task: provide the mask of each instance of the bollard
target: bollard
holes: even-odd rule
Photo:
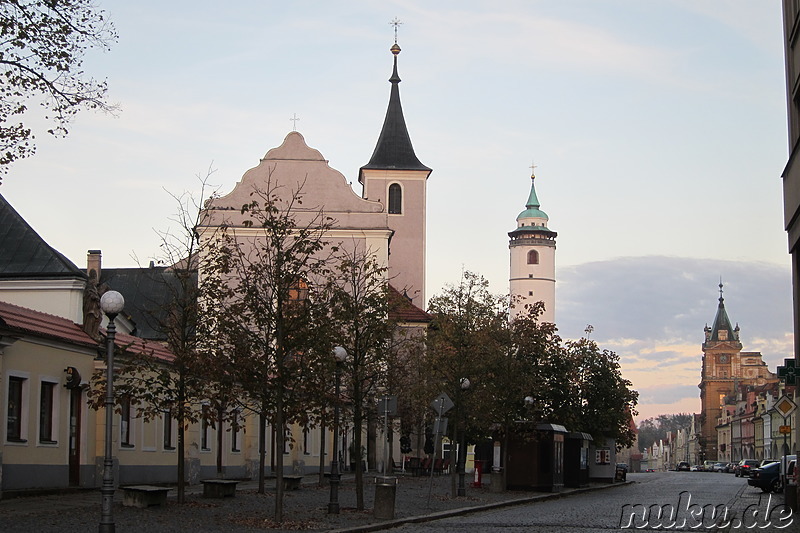
[[[376,477],[376,483],[374,503],[374,517],[381,519],[394,519],[397,482],[397,477]]]
[[[500,471],[495,471],[493,470],[490,475],[490,492],[495,493],[500,493],[504,492],[505,488],[503,485],[503,473]]]

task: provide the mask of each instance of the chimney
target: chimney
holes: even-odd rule
[[[92,278],[92,271],[96,272],[95,273],[95,279],[99,283],[101,271],[101,257],[102,255],[101,250],[88,250],[87,255],[87,275]]]

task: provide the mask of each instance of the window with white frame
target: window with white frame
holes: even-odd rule
[[[124,448],[130,448],[134,447],[133,441],[132,420],[131,412],[132,408],[131,402],[129,397],[125,397],[121,399],[120,406],[121,413],[120,422],[120,445]]]
[[[163,413],[163,444],[164,450],[174,450],[175,448],[173,441],[173,422],[174,418],[171,409],[166,409]]]
[[[56,403],[57,397],[57,383],[46,381],[41,381],[40,386],[39,425],[39,442],[43,444],[56,444],[56,431],[55,426],[57,407]]]
[[[27,421],[25,405],[25,399],[27,395],[28,378],[17,375],[11,375],[8,377],[7,416],[7,421],[6,440],[9,442],[17,442],[22,443],[27,442]]]
[[[240,452],[240,434],[240,410],[234,410],[231,415],[231,452]]]
[[[211,449],[210,445],[209,430],[211,414],[210,406],[204,404],[202,408],[201,429],[201,450],[206,451],[210,451]]]

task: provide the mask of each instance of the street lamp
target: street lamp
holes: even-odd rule
[[[101,519],[99,525],[99,533],[114,533],[115,527],[112,508],[114,492],[112,442],[113,408],[114,401],[113,394],[113,368],[115,329],[114,320],[124,306],[124,298],[118,291],[106,291],[100,299],[100,306],[102,310],[108,317],[106,354],[107,360],[105,409],[105,451],[103,477],[101,489],[102,501]]]
[[[328,506],[328,514],[339,514],[340,510],[338,499],[338,488],[340,481],[338,454],[339,441],[338,437],[339,431],[340,401],[341,367],[348,357],[347,351],[342,346],[336,346],[333,350],[333,356],[335,360],[335,389],[334,412],[333,441],[333,457],[331,462],[330,483],[330,500]]]
[[[463,401],[459,401],[459,408],[461,411],[461,421],[462,426],[461,431],[461,440],[458,452],[458,465],[457,469],[458,473],[458,483],[457,496],[465,496],[465,473],[466,451],[466,411],[463,406]],[[462,392],[468,390],[471,384],[468,378],[461,378],[460,383],[460,388]]]

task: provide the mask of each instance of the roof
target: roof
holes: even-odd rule
[[[401,80],[397,71],[397,57],[401,48],[396,44],[390,49],[394,55],[394,66],[392,75],[389,80],[391,84],[390,98],[382,130],[370,161],[361,169],[376,169],[421,170],[430,172],[432,170],[420,162],[414,151],[404,118],[399,92],[399,84]]]
[[[540,205],[535,189],[535,176],[531,175],[531,187],[528,199],[526,203],[526,210],[522,212],[518,215],[517,220],[524,218],[542,218],[546,220],[550,220],[547,214],[539,209]]]
[[[409,297],[400,293],[394,286],[389,285],[389,299],[390,307],[389,314],[391,319],[400,322],[407,322],[428,323],[432,321],[433,316],[413,304]]]
[[[55,340],[86,347],[98,347],[97,342],[84,332],[81,326],[65,318],[0,301],[0,327],[6,328],[12,333],[25,334]]]
[[[162,327],[168,310],[174,301],[178,298],[182,288],[174,270],[168,267],[158,267],[152,266],[148,268],[102,268],[100,283],[105,283],[112,289],[121,293],[125,299],[125,313],[129,314],[136,325],[135,333],[138,337],[154,340],[166,340]],[[197,273],[192,271],[191,280],[193,284],[197,283]]]
[[[711,336],[709,340],[715,342],[720,342],[719,333],[721,331],[727,331],[727,341],[738,341],[738,335],[739,327],[733,328],[724,306],[724,299],[722,295],[723,284],[719,283],[720,293],[718,308],[711,330]]]
[[[0,278],[76,278],[85,279],[86,275],[73,263],[59,252],[48,245],[8,202],[4,197],[0,194]]]
[[[81,326],[65,318],[0,301],[0,327],[13,334],[15,333],[59,341],[86,348],[99,349],[101,345],[84,332]],[[171,362],[174,358],[170,351],[162,344],[121,333],[117,333],[115,337],[115,344],[119,347],[140,353],[151,353],[156,359]]]

